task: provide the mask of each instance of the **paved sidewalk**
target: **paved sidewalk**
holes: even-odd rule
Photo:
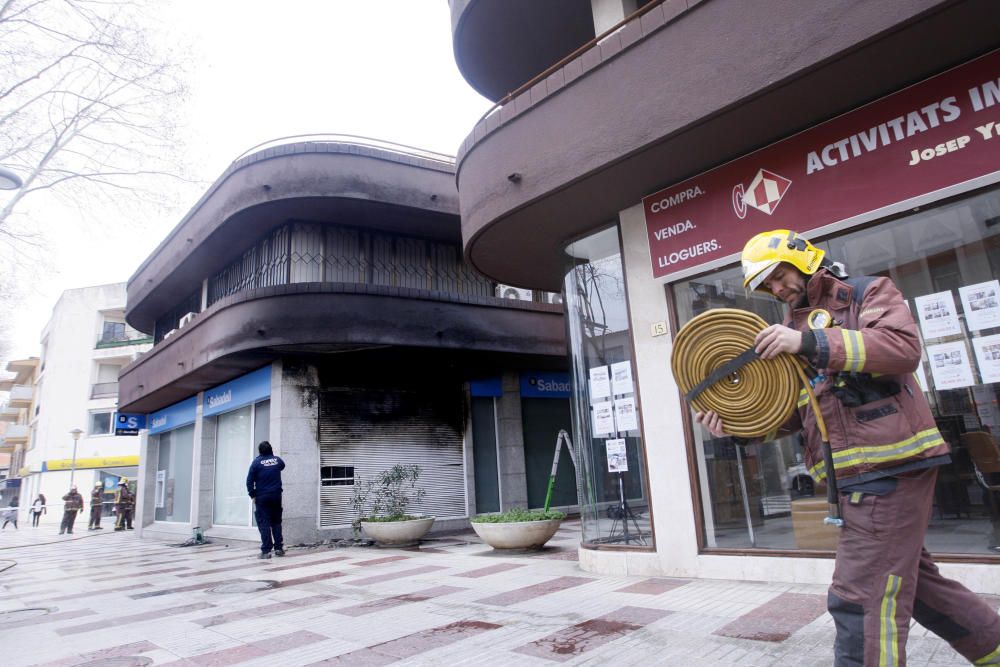
[[[181,548],[109,530],[60,537],[52,526],[0,533],[0,590],[0,663],[7,665],[312,665],[555,665],[832,665],[832,622],[824,609],[825,587],[749,582],[597,576],[580,570],[575,560],[580,524],[567,521],[547,550],[535,554],[496,555],[471,534],[426,541],[421,549],[331,548],[289,549],[286,558],[260,561],[256,550],[219,544]],[[910,665],[966,665],[943,641],[915,625],[908,645]]]

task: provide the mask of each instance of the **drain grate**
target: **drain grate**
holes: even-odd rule
[[[238,581],[225,584],[210,589],[206,592],[213,593],[231,594],[234,593],[251,593],[271,589],[278,587],[279,582],[272,580],[253,580],[251,581]]]
[[[142,667],[154,663],[151,658],[143,656],[118,656],[114,657],[103,658],[74,665],[74,667]]]
[[[49,614],[52,610],[48,608],[27,608],[0,612],[0,627],[5,623],[24,620],[42,616]]]

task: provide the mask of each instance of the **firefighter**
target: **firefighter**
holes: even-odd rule
[[[64,504],[64,512],[59,534],[73,534],[73,527],[78,513],[83,511],[83,507],[84,503],[82,495],[78,492],[77,488],[74,484],[68,493],[62,497]]]
[[[802,355],[818,373],[812,382],[829,435],[843,524],[827,605],[836,625],[835,662],[837,666],[905,664],[905,647],[911,618],[948,641],[955,650],[975,664],[1000,664],[1000,615],[963,585],[943,577],[923,544],[931,513],[938,466],[950,462],[949,449],[938,430],[925,396],[913,376],[921,358],[921,346],[915,323],[899,290],[888,277],[848,277],[842,266],[825,257],[825,252],[790,230],[777,230],[754,235],[741,253],[745,288],[774,296],[789,306],[784,323],[765,328],[755,337],[756,352],[767,360],[783,353]],[[802,430],[807,466],[818,483],[829,475],[822,456],[820,435],[809,401],[800,401],[799,408],[782,430],[784,434]],[[725,434],[725,425],[715,412],[696,413],[694,418],[718,438]]]
[[[122,477],[119,482],[118,489],[116,494],[115,505],[117,516],[115,531],[132,530],[132,516],[135,500],[134,495],[129,487],[127,478]]]
[[[103,494],[103,483],[97,480],[91,494],[91,509],[88,527],[88,531],[98,530],[102,530],[100,523],[102,516]]]

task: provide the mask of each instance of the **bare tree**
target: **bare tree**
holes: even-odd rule
[[[162,179],[182,177],[175,138],[175,111],[185,94],[178,65],[151,36],[151,17],[140,0],[0,0],[0,164],[19,173],[25,185],[0,201],[0,239],[16,247],[31,243],[36,221],[11,217],[24,201],[44,192],[77,208],[93,211],[137,199],[148,205],[175,188],[164,187]]]

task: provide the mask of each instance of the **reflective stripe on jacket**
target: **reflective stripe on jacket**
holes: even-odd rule
[[[822,268],[809,280],[806,290],[808,305],[792,309],[784,323],[801,331],[809,331],[807,319],[810,313],[821,308],[831,313],[833,327],[815,330],[816,348],[812,362],[825,378],[814,388],[828,431],[837,479],[843,483],[854,483],[946,462],[950,448],[940,435],[926,399],[914,375],[921,358],[921,347],[917,327],[901,294],[890,279],[882,277],[842,280]],[[834,393],[843,373],[865,373],[864,381],[898,389],[895,393],[855,407],[846,407]],[[823,480],[827,473],[822,455],[821,440],[811,405],[800,400],[796,422],[804,428],[807,467],[815,479]],[[864,294],[854,295],[856,287]]]

